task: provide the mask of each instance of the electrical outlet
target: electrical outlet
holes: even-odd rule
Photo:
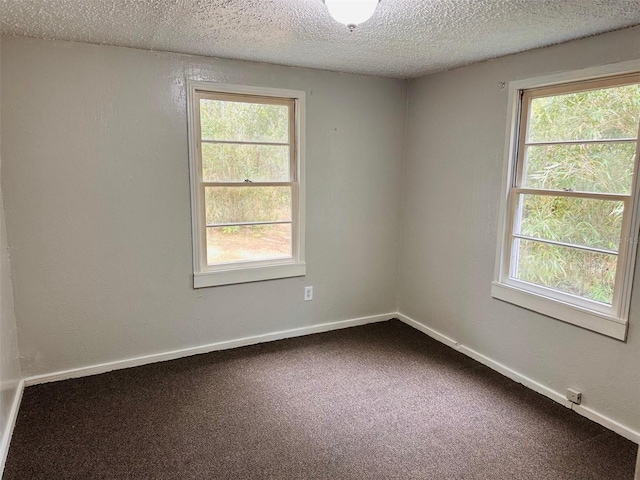
[[[307,286],[304,290],[304,301],[309,301],[313,300],[313,287],[311,286]]]
[[[581,392],[578,391],[572,388],[567,389],[567,394],[566,396],[569,401],[575,404],[580,404],[582,395]]]

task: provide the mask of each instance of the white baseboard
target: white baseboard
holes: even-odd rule
[[[588,407],[581,405],[576,405],[568,401],[564,395],[492,359],[470,348],[465,346],[433,329],[401,313],[397,313],[396,317],[405,323],[446,345],[457,350],[507,377],[557,402],[583,416],[607,428],[636,443],[640,444],[640,433]]]
[[[27,377],[24,381],[26,387],[27,386],[99,374],[115,370],[128,368],[200,354],[289,338],[374,323],[388,320],[397,317],[395,313],[384,314],[321,324],[232,340],[160,353],[142,356],[89,366]]]
[[[2,478],[10,444],[11,439],[16,422],[25,384],[23,380],[19,380],[14,396],[6,426],[4,431],[0,433],[0,478]]]

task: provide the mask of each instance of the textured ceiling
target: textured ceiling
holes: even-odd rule
[[[0,21],[3,34],[67,40],[257,61],[287,65],[406,78],[414,77],[474,62],[634,25],[640,24],[640,0],[383,0],[373,18],[350,33],[347,28],[332,20],[320,0],[0,0]]]

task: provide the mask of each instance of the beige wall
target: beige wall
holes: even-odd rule
[[[500,83],[552,73],[635,59],[640,59],[640,28],[634,28],[548,48],[532,51],[462,68],[412,81],[409,88],[409,126],[405,171],[399,293],[399,311],[406,315],[547,387],[563,394],[569,386],[583,391],[583,405],[640,433],[640,281],[636,277],[627,344],[490,298],[494,267],[506,129],[508,90],[500,88]]]
[[[405,117],[406,81],[76,43],[4,37],[2,48],[2,157],[8,233],[14,269],[15,305],[24,375],[36,375],[317,324],[391,312],[396,310],[399,217]],[[193,290],[185,87],[186,79],[303,90],[307,92],[307,226],[306,231],[307,277]],[[303,286],[314,285],[314,301],[303,303]]]
[[[0,476],[3,470],[6,450],[9,441],[10,429],[12,420],[11,411],[17,398],[19,383],[21,378],[17,340],[15,315],[14,317],[12,290],[9,259],[2,198],[3,191],[0,187]],[[0,93],[0,112],[2,108],[2,97]],[[0,65],[1,63],[1,42],[0,44]],[[0,80],[2,71],[0,66]],[[0,150],[2,144],[0,139]],[[0,178],[2,170],[0,167]]]

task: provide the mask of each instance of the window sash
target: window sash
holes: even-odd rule
[[[514,163],[513,176],[510,183],[507,200],[506,236],[503,245],[502,265],[499,282],[548,298],[626,321],[630,294],[631,274],[633,270],[631,254],[636,250],[630,238],[638,227],[631,222],[638,215],[633,211],[637,202],[638,178],[638,165],[640,153],[640,124],[636,138],[555,141],[547,142],[527,142],[531,103],[534,98],[546,97],[640,83],[640,75],[635,73],[587,81],[568,83],[552,86],[519,91],[519,114],[517,115],[515,155],[509,160]],[[551,243],[543,239],[533,238],[525,238],[519,234],[522,212],[518,211],[518,199],[521,194],[550,195],[624,202],[624,207],[619,248],[617,254],[616,272],[612,305],[606,304],[551,288],[523,281],[515,278],[514,269],[517,263],[515,256],[514,247],[517,238],[545,243]],[[523,188],[525,169],[525,149],[531,145],[582,145],[598,143],[622,143],[631,142],[636,144],[633,173],[632,188],[633,195],[563,190],[553,190],[529,188]],[[597,252],[597,249],[575,245],[562,245],[571,248],[582,248]]]
[[[298,133],[296,129],[296,100],[287,98],[262,96],[247,94],[238,94],[196,90],[194,97],[195,122],[194,126],[197,138],[197,176],[199,187],[200,221],[199,229],[200,233],[200,272],[213,272],[228,269],[231,265],[236,269],[284,264],[298,262],[300,257],[299,204],[299,188],[297,151]],[[202,139],[201,113],[200,108],[202,99],[231,102],[278,105],[287,106],[289,115],[288,142],[263,142]],[[203,162],[202,143],[248,145],[289,146],[289,182],[208,182],[203,180]],[[206,220],[205,189],[209,187],[241,188],[248,187],[267,187],[270,186],[287,186],[291,188],[291,221],[273,222],[260,221],[256,222],[219,223],[208,224]],[[228,263],[209,264],[207,258],[207,229],[212,227],[262,225],[291,224],[291,239],[292,253],[291,257],[270,259],[255,261],[243,261]]]

